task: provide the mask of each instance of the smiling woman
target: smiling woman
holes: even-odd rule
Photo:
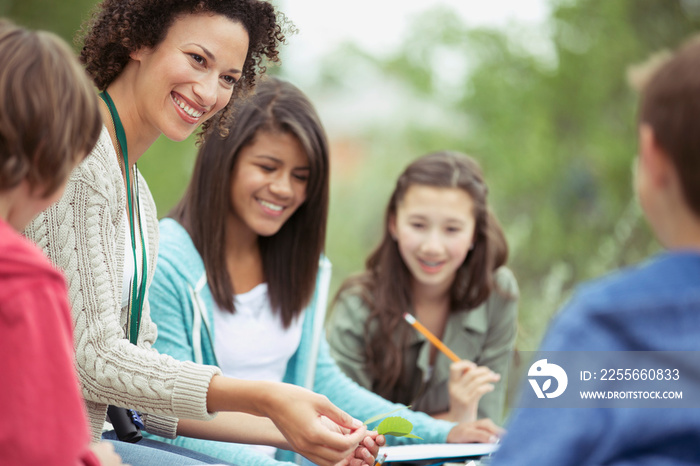
[[[162,134],[170,139],[178,141],[184,140],[198,127],[224,108],[230,101],[236,81],[240,79],[248,48],[248,33],[241,23],[220,15],[204,14],[193,14],[176,17],[161,43],[154,47],[142,47],[130,53],[130,59],[122,72],[105,90],[113,99],[127,137],[127,151],[129,155],[129,166],[136,163],[145,150]],[[115,143],[117,134],[111,134]]]
[[[108,86],[109,93],[115,96],[129,93],[134,99],[120,99],[123,108],[119,112],[129,115],[138,115],[138,119],[123,121],[126,125],[131,124],[140,131],[144,138],[150,133],[151,144],[161,133],[173,140],[184,140],[200,125],[228,104],[236,81],[240,79],[248,48],[248,34],[241,23],[223,16],[207,14],[198,14],[179,17],[170,28],[163,42],[154,48],[142,48],[132,53],[130,63],[117,80]],[[159,80],[147,79],[152,76],[159,76]]]
[[[219,366],[225,375],[240,379],[298,383],[304,379],[309,357],[305,355],[300,362],[295,355],[304,334],[306,339],[314,317],[305,317],[305,310],[314,296],[325,235],[328,201],[328,148],[324,130],[312,105],[298,89],[287,82],[269,78],[261,82],[252,96],[234,103],[235,123],[226,137],[212,136],[201,145],[190,184],[183,198],[170,215],[159,224],[162,240],[150,298],[153,319],[160,332],[155,348],[178,359]],[[177,439],[178,444],[243,464],[273,464],[274,448],[251,449],[232,445],[214,445],[196,440]]]
[[[88,25],[80,57],[98,89],[104,105],[100,107],[105,126],[94,149],[73,173],[60,200],[36,218],[25,231],[66,274],[75,325],[77,367],[86,402],[94,440],[100,439],[108,405],[132,408],[141,412],[145,430],[168,438],[184,435],[228,441],[264,443],[294,449],[318,464],[332,464],[359,454],[358,464],[372,456],[368,450],[357,446],[366,434],[364,428],[324,398],[296,387],[266,382],[241,381],[222,376],[218,368],[174,360],[153,350],[156,334],[146,298],[155,267],[159,238],[155,206],[147,185],[135,164],[161,134],[179,142],[201,127],[203,136],[224,134],[228,126],[229,102],[253,89],[258,76],[264,72],[264,60],[277,61],[278,47],[284,35],[273,6],[261,0],[104,0]],[[143,447],[145,440],[136,445],[115,443],[125,462],[133,464],[199,464],[214,460],[185,451],[186,456],[199,456],[194,460]],[[231,411],[215,417],[216,411]],[[108,432],[108,439],[120,433]]]
[[[306,190],[310,173],[309,163],[304,149],[296,136],[284,132],[262,131],[256,135],[251,143],[242,149],[232,175],[231,192],[232,214],[229,218],[229,230],[236,230],[236,238],[248,244],[254,244],[259,236],[270,236],[276,233],[306,199]]]
[[[233,105],[235,121],[226,137],[209,137],[200,148],[191,182],[183,198],[170,215],[187,231],[203,260],[209,287],[218,307],[234,312],[234,294],[247,292],[264,281],[269,285],[270,307],[281,314],[281,326],[285,328],[303,311],[314,291],[319,260],[324,248],[328,204],[329,172],[328,146],[324,130],[313,106],[303,93],[288,82],[267,78],[260,84],[254,95]],[[161,225],[164,242],[168,241],[170,229],[171,221],[166,219]],[[165,255],[170,242],[159,251]],[[294,274],[289,271],[290,264],[294,264]]]

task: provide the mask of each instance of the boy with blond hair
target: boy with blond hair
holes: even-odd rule
[[[97,98],[89,81],[69,48],[60,38],[48,32],[30,31],[0,18],[0,356],[2,415],[0,419],[0,462],[4,465],[118,465],[122,462],[108,442],[91,446],[86,415],[75,370],[72,325],[65,280],[38,248],[19,233],[35,216],[59,198],[71,171],[87,155],[97,140],[102,126]]]

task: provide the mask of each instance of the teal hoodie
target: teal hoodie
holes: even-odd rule
[[[159,352],[171,355],[177,359],[198,362],[209,365],[217,365],[214,349],[215,329],[212,325],[215,304],[207,283],[203,261],[186,230],[173,219],[166,218],[160,222],[160,240],[157,267],[148,293],[152,320],[157,324],[158,336],[154,346]],[[289,361],[283,381],[308,388],[328,397],[330,401],[357,419],[364,420],[381,413],[388,412],[402,406],[390,402],[359,386],[341,371],[331,356],[323,328],[330,280],[331,265],[327,258],[321,257],[315,294],[305,312],[301,339],[298,349]],[[171,443],[237,464],[256,466],[279,466],[281,461],[295,461],[294,452],[277,450],[277,461],[245,445],[187,438],[166,439],[146,434],[152,438]],[[444,443],[454,423],[436,420],[423,413],[406,410],[400,414],[414,425],[413,433],[430,443]],[[415,443],[414,439],[387,437],[387,444]]]

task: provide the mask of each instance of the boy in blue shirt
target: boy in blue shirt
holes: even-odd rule
[[[639,152],[634,172],[636,194],[645,216],[657,238],[667,251],[650,258],[639,266],[626,269],[580,287],[564,310],[556,318],[541,346],[540,350],[583,352],[642,351],[647,352],[700,351],[700,177],[700,40],[695,39],[684,45],[652,74],[642,89],[639,117]],[[615,408],[530,408],[516,409],[500,450],[494,456],[494,465],[545,465],[654,464],[675,465],[700,464],[700,415],[683,409]]]

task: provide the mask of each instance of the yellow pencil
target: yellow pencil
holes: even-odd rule
[[[385,451],[382,456],[377,458],[375,464],[374,462],[374,466],[378,466],[382,465],[387,458],[388,455]]]
[[[432,344],[450,358],[453,362],[457,362],[461,360],[456,354],[452,351],[441,341],[425,327],[419,322],[415,318],[415,317],[407,313],[404,313],[404,319],[412,326],[418,331],[424,335]]]

